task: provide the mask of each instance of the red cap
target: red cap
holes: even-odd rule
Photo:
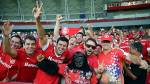
[[[73,57],[73,56],[76,52],[80,52],[84,54],[85,54],[85,53],[84,49],[83,49],[76,47],[74,48],[72,48],[70,52],[70,56]]]
[[[101,39],[102,41],[107,40],[108,41],[112,41],[113,39],[112,35],[111,35],[106,34],[102,36]]]

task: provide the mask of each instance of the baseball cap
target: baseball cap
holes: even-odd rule
[[[101,39],[102,41],[107,40],[108,41],[112,41],[113,39],[112,35],[106,34],[102,36]]]

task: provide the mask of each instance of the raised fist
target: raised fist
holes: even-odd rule
[[[63,19],[64,18],[60,15],[57,15],[56,17],[56,21],[59,21]]]
[[[11,25],[9,21],[5,22],[3,25],[2,32],[4,36],[8,36],[12,31],[13,25]]]

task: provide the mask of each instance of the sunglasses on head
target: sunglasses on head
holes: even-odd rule
[[[87,48],[91,48],[90,47],[93,49],[96,49],[96,46],[91,45],[87,44],[85,44]]]

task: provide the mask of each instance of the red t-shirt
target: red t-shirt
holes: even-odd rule
[[[98,62],[97,58],[98,60],[97,56],[96,56],[92,54],[92,55],[87,56],[87,60],[89,65],[92,69],[96,68],[98,66]]]
[[[40,43],[39,38],[36,38],[36,47],[37,49],[41,48],[40,45]]]
[[[150,40],[148,40],[148,48],[150,48]]]
[[[150,53],[150,40],[148,40],[147,52],[148,51]],[[148,60],[150,60],[150,54],[148,56]]]
[[[83,49],[84,48],[84,44],[82,43],[77,45],[73,48],[79,48]]]
[[[123,63],[122,65],[123,61],[124,59],[125,61],[125,57],[122,51],[118,49],[113,49],[106,55],[105,56],[104,52],[101,52],[98,56],[98,63],[102,65],[104,67],[105,71],[103,74],[102,79],[101,77],[101,81],[104,83],[106,83],[111,82],[109,81],[113,79],[116,78],[116,80],[120,81],[121,83],[122,84],[123,84],[124,80],[123,79],[123,72],[122,74],[123,67]],[[111,77],[108,76],[107,73],[110,74]]]
[[[0,75],[0,80],[3,80],[5,76],[4,74],[5,72],[3,71],[8,70],[1,64],[5,63],[3,62],[4,56],[2,52],[2,47],[0,45],[0,54],[1,52],[0,57],[0,72],[1,70]]]
[[[9,55],[2,52],[1,51],[0,58],[0,80],[2,80],[7,77],[10,78],[16,74],[18,69],[17,62],[15,59],[11,58],[11,56],[9,56]]]
[[[35,84],[58,84],[59,79],[59,75],[55,74],[57,75],[50,75],[46,73],[39,69],[37,73],[36,77],[34,81]],[[57,63],[63,63],[66,58],[68,57],[69,53],[68,51],[64,52],[60,57],[56,56],[55,52],[54,54],[55,50],[54,52],[54,46],[53,46],[49,44],[46,50],[44,50],[43,55],[50,60],[52,60],[56,62]]]
[[[33,56],[29,56],[26,54],[24,49],[19,49],[17,52],[18,55],[16,60],[18,61],[19,72],[18,73],[16,81],[25,82],[33,82],[33,81],[35,78],[38,67],[36,66],[37,60],[37,56],[41,54],[43,52],[41,50],[37,50],[35,51]]]
[[[120,45],[119,45],[121,49],[122,49],[126,52],[129,52],[130,50],[130,43],[127,41],[123,41],[125,42],[120,43]]]
[[[149,41],[144,39],[141,39],[140,41],[143,46],[142,51],[143,58],[146,59],[148,58],[148,53],[147,49],[149,44]]]
[[[6,60],[4,53],[1,53],[0,56],[0,80],[3,80],[7,75],[8,69],[12,67],[4,61]]]
[[[0,54],[2,51],[2,47],[0,43]]]
[[[86,73],[86,76],[83,76],[82,72],[83,74],[83,71],[78,70],[75,72],[72,70],[68,69],[68,66],[65,64],[59,64],[59,74],[63,75],[65,79],[65,84],[97,84],[97,79],[95,73],[91,72]]]

